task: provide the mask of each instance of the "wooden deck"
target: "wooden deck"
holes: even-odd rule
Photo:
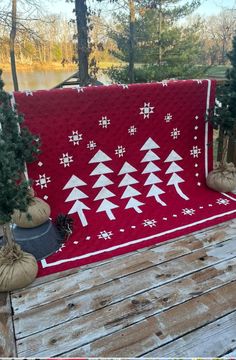
[[[170,357],[236,357],[236,219],[213,228],[153,247],[80,268],[38,279],[29,287],[23,290],[14,292],[10,295],[0,294],[0,357],[39,357]]]

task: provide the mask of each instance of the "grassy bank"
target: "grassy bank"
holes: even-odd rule
[[[213,66],[208,69],[206,75],[210,77],[212,77],[218,79],[225,79],[226,77],[226,72],[229,67],[230,66],[220,65],[216,65],[218,66]]]

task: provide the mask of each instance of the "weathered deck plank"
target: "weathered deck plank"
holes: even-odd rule
[[[177,259],[172,260],[127,276],[99,286],[95,286],[89,290],[73,294],[53,302],[53,307],[51,304],[41,305],[32,308],[22,314],[16,310],[16,314],[14,318],[16,335],[17,339],[36,333],[65,322],[70,321],[85,314],[93,312],[110,304],[114,304],[135,295],[146,292],[190,274],[217,264],[223,260],[231,259],[236,253],[236,241],[232,239],[222,243],[213,245],[208,248],[201,249]],[[207,276],[213,276],[214,272],[209,269]],[[46,315],[38,322],[41,313]],[[232,280],[231,272],[228,281]],[[120,304],[118,304],[115,310],[119,308]],[[123,316],[130,316],[129,313]]]
[[[234,311],[236,304],[236,299],[234,293],[236,290],[236,282],[233,282],[181,304],[159,314],[152,316],[116,332],[97,341],[92,343],[88,340],[88,344],[76,350],[69,352],[64,352],[63,356],[69,357],[78,356],[87,356],[90,354],[95,357],[139,357],[145,352],[149,352],[160,346],[165,344],[175,339],[218,319],[219,316],[224,316]],[[73,331],[74,338],[79,335],[79,332]]]
[[[155,353],[159,358],[164,356],[161,350],[177,356],[178,344],[185,357],[189,354],[193,357],[202,356],[198,351],[205,332],[210,340],[204,343],[205,356],[218,357],[224,355],[233,358],[235,351],[234,333],[236,308],[235,292],[236,288],[236,219],[204,231],[167,242],[125,255],[38,279],[28,288],[13,292],[12,303],[15,312],[14,319],[18,357],[137,357],[141,356],[148,357]],[[191,347],[191,339],[197,339],[195,348]],[[216,340],[222,340],[223,344],[220,352],[220,342]]]
[[[164,314],[163,310],[173,307],[177,309],[182,306],[184,310],[185,300],[192,299],[194,302],[193,296],[208,291],[212,283],[214,287],[224,284],[225,278],[235,279],[235,271],[228,271],[229,267],[235,269],[235,264],[231,262],[225,265],[225,271],[220,277],[221,269],[214,269],[208,273],[205,269],[205,274],[200,272],[197,278],[198,273],[194,274],[189,278],[170,283],[162,287],[135,297],[130,298],[119,303],[102,309],[81,317],[81,318],[66,322],[47,330],[40,334],[36,334],[20,340],[17,343],[20,356],[38,356],[56,356],[61,352],[82,346],[95,340],[105,336],[100,342],[107,343],[107,355],[94,353],[94,347],[92,353],[96,356],[110,356],[109,351],[110,345],[120,338],[118,331],[138,322],[147,322],[146,318],[152,315],[156,316]],[[225,300],[219,313],[215,313],[215,309],[212,309],[214,316],[223,315],[224,311],[231,312],[233,308],[227,309],[228,302]],[[134,324],[134,328],[128,329],[125,336],[131,334],[135,339],[137,331]],[[195,312],[196,300],[191,311]],[[124,354],[112,354],[112,356],[124,356]],[[227,295],[227,286],[224,285],[225,292]],[[66,356],[75,356],[75,354],[66,354]],[[88,353],[82,353],[83,356],[88,356]],[[216,275],[215,280],[213,276],[214,271]],[[236,297],[233,297],[235,306]],[[200,305],[203,300],[199,300]],[[68,334],[66,329],[70,329]],[[220,268],[224,265],[219,264]],[[219,293],[222,291],[220,286]],[[202,310],[206,309],[205,305]],[[201,294],[199,297],[205,296]],[[231,283],[229,285],[231,290]]]
[[[199,249],[207,247],[219,243],[232,237],[232,233],[236,231],[230,226],[226,226],[224,230],[220,229],[215,232],[211,231],[202,233],[199,235],[192,236],[173,242],[161,244],[141,254],[137,253],[131,254],[123,258],[114,258],[112,262],[106,263],[101,267],[90,268],[83,270],[79,269],[78,272],[49,282],[44,287],[44,283],[22,290],[17,291],[12,294],[12,303],[16,313],[18,313],[34,307],[37,307],[39,303],[44,304],[49,303],[70,294],[90,289],[95,286],[103,284],[133,273],[140,271],[169,260],[183,256]]]
[[[170,357],[168,358],[177,357],[195,357],[197,353],[199,357],[213,357],[217,354],[224,354],[232,351],[232,345],[235,345],[236,339],[236,310],[234,312],[215,321],[214,322],[203,327],[174,341],[151,352],[144,354],[143,353],[143,357],[153,358],[158,357]]]
[[[16,354],[15,342],[14,335],[12,317],[11,308],[10,297],[8,293],[0,293],[0,357],[14,357]]]

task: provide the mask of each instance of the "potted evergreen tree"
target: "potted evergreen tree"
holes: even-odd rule
[[[219,129],[220,136],[219,137],[219,145],[218,157],[219,163],[217,168],[210,172],[206,180],[208,186],[216,191],[225,192],[236,190],[236,170],[235,166],[232,162],[228,163],[227,158],[228,149],[229,145],[229,141],[234,144],[236,140],[235,138],[236,134],[236,36],[234,36],[232,49],[228,55],[232,66],[226,73],[226,81],[221,85],[217,85],[216,102],[214,110],[210,111],[209,118],[210,122],[213,124],[214,128]]]
[[[26,211],[33,196],[29,193],[30,183],[24,176],[26,162],[31,162],[35,160],[39,151],[39,138],[31,133],[27,128],[23,127],[19,130],[23,120],[23,116],[18,114],[11,106],[11,96],[3,89],[4,84],[1,78],[2,72],[0,69],[0,221],[3,231],[3,241],[4,245],[0,248],[0,291],[7,291],[22,287],[27,285],[33,281],[37,274],[37,262],[33,255],[27,253],[22,251],[19,245],[15,243],[11,223],[12,216],[15,210]]]

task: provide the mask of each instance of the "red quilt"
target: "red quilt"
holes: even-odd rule
[[[206,188],[205,176],[212,167],[212,130],[205,120],[206,109],[214,105],[215,83],[208,80],[190,80],[188,81],[166,81],[150,84],[120,85],[68,89],[15,93],[15,98],[19,111],[25,115],[26,125],[35,133],[40,135],[42,142],[42,152],[38,161],[28,167],[29,176],[34,180],[34,187],[38,196],[44,199],[51,205],[53,219],[60,213],[69,213],[74,219],[74,232],[58,252],[41,261],[39,275],[44,275],[96,261],[138,249],[210,226],[235,217],[236,209],[236,195],[219,193]]]

